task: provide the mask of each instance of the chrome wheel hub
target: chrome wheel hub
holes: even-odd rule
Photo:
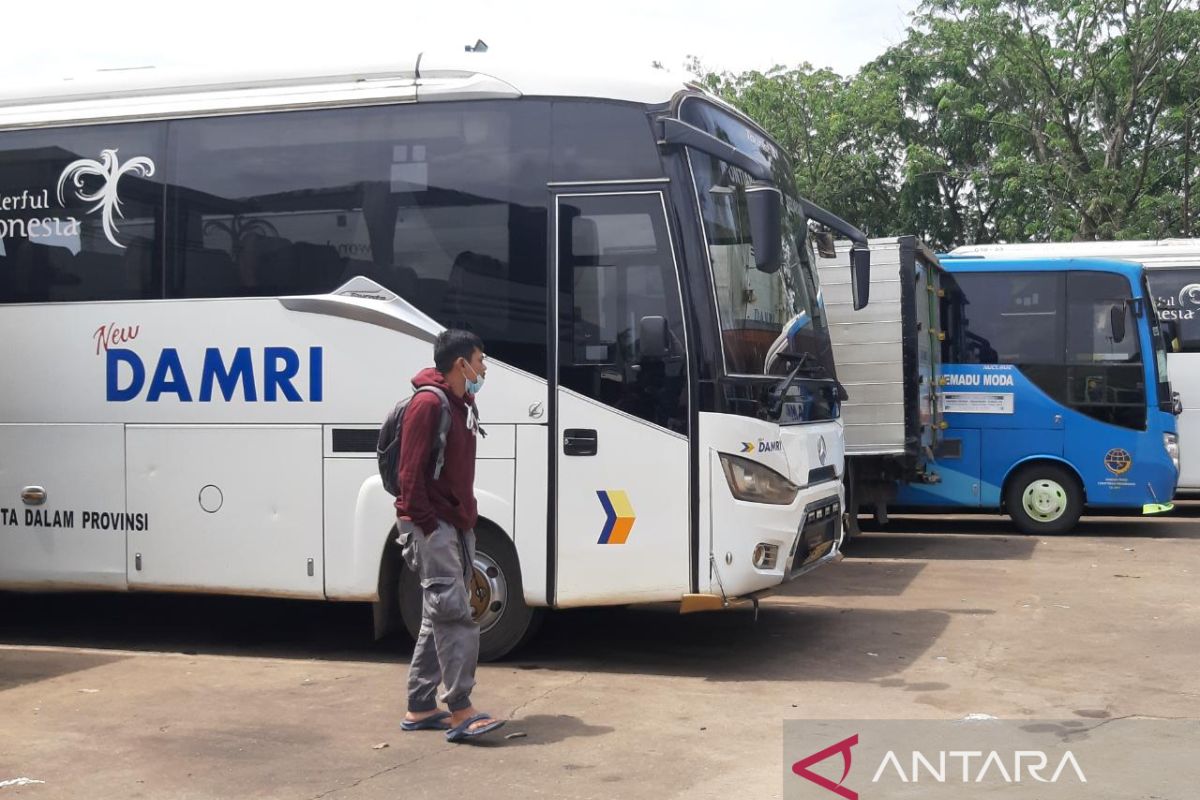
[[[486,632],[497,623],[504,611],[508,596],[508,585],[504,574],[497,563],[488,554],[477,551],[474,558],[472,578],[468,587],[473,619],[480,625],[481,633]]]

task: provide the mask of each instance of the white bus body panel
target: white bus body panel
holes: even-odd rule
[[[100,425],[0,424],[0,539],[0,585],[33,589],[50,587],[124,589],[126,585],[126,533],[122,525],[113,526],[114,517],[125,517],[124,430],[122,425]],[[46,491],[46,502],[39,506],[23,505],[21,498],[23,488],[38,486]],[[5,393],[13,391],[24,373],[12,364],[5,364]],[[45,399],[47,416],[56,399]],[[7,329],[4,337],[9,343],[16,341]],[[6,348],[8,355],[23,348]],[[53,527],[57,513],[60,527]],[[108,515],[97,521],[94,514]]]
[[[514,502],[514,538],[522,575],[524,595],[528,606],[548,606],[547,587],[547,527],[549,499],[548,425],[521,425],[516,427],[516,468],[517,472]],[[540,417],[544,412],[544,405],[534,410]]]
[[[557,605],[562,607],[679,600],[688,590],[690,504],[689,499],[688,441],[684,437],[614,410],[569,390],[560,389],[558,410]],[[598,450],[595,456],[564,456],[562,446],[565,429],[588,429],[596,431]],[[611,504],[617,518],[610,520],[605,501]],[[600,542],[607,529],[609,534],[607,543]]]
[[[615,61],[611,52],[587,64],[576,53],[566,54],[548,70],[545,56],[435,51],[399,56],[385,64],[367,62],[280,64],[257,70],[217,68],[182,71],[155,69],[138,72],[80,74],[69,80],[14,85],[0,90],[0,129],[185,117],[197,115],[409,102],[503,98],[526,96],[582,97],[652,104],[666,103],[687,88],[698,90],[686,77],[639,63]]]
[[[411,391],[411,375],[431,363],[433,330],[420,337],[401,330],[424,322],[403,304],[325,296],[282,300],[267,298],[5,306],[0,332],[10,342],[37,342],[35,359],[24,346],[0,350],[0,367],[6,375],[4,425],[0,425],[0,507],[14,509],[24,523],[20,492],[25,486],[43,485],[50,496],[44,510],[74,511],[74,529],[38,529],[0,525],[4,556],[0,576],[3,586],[126,588],[127,569],[134,586],[364,600],[377,599],[381,559],[394,519],[393,499],[381,488],[374,453],[334,453],[331,444],[332,427],[376,429],[393,404]],[[482,515],[512,538],[517,517],[535,526],[517,544],[523,563],[535,564],[524,585],[545,603],[545,381],[493,361],[480,407],[488,437],[480,439],[476,489]],[[128,400],[107,400],[108,355],[96,335],[102,326],[128,332],[127,340],[111,347],[131,351],[116,365],[118,390],[133,387],[132,357],[144,367],[144,385]],[[201,398],[206,351],[212,348],[229,368],[239,348],[249,349],[250,374],[240,375],[228,400],[216,379],[207,400]],[[294,351],[296,371],[286,382],[300,398],[293,401],[276,381],[274,401],[266,401],[265,353],[274,346]],[[125,530],[80,530],[84,510],[144,516],[149,525],[128,544]],[[517,438],[532,459],[522,467],[540,486],[522,489],[520,513],[515,506]],[[200,491],[212,483],[222,490],[226,505],[213,514],[199,508]],[[148,398],[167,349],[179,364],[165,368],[156,401]],[[134,562],[140,551],[143,564],[140,577]],[[255,496],[239,494],[241,487],[254,487]],[[131,450],[126,475],[126,436]],[[181,399],[184,383],[192,400]]]
[[[1200,491],[1200,353],[1168,353],[1168,368],[1173,390],[1179,393],[1184,412],[1177,418],[1178,433],[1180,445],[1180,466],[1179,489],[1195,492]]]

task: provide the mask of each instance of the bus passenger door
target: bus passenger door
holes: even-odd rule
[[[657,190],[622,193],[564,194],[556,197],[558,355],[555,446],[555,605],[562,606],[679,600],[689,587],[690,533],[688,360],[679,282],[663,194]]]
[[[1138,318],[1134,315],[1129,282],[1123,275],[1075,270],[1067,275],[1066,405],[1077,413],[1068,415],[1064,456],[1082,476],[1088,504],[1140,507],[1149,498],[1143,497],[1147,484],[1136,467],[1150,460],[1166,461],[1160,436],[1146,437],[1148,390],[1143,352],[1154,358],[1149,344],[1143,349]],[[1169,503],[1170,497],[1153,498],[1154,502]]]

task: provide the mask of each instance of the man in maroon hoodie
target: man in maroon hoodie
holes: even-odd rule
[[[434,368],[424,369],[413,378],[414,389],[425,386],[437,388],[447,400],[451,420],[445,443],[443,467],[439,476],[434,477],[434,450],[443,411],[442,399],[434,392],[418,392],[410,402],[403,419],[399,465],[401,493],[395,502],[405,560],[419,575],[422,588],[422,622],[408,677],[408,710],[402,726],[405,730],[445,730],[448,741],[459,741],[497,730],[504,722],[477,712],[470,700],[479,653],[479,627],[473,618],[468,594],[473,572],[477,507],[473,491],[478,424],[474,396],[481,390],[486,372],[482,342],[474,333],[449,329],[438,336],[434,346]],[[440,698],[450,713],[437,710],[436,693],[441,683],[446,687]]]

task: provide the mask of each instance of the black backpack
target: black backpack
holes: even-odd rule
[[[446,440],[451,423],[451,417],[449,403],[443,391],[433,386],[423,386],[416,389],[410,396],[399,401],[386,418],[380,430],[377,446],[377,457],[379,470],[383,486],[388,493],[398,497],[400,493],[398,468],[401,449],[401,436],[404,415],[413,398],[420,392],[429,392],[435,394],[440,400],[442,412],[434,445],[434,457],[433,476],[435,480],[440,476],[444,463]]]

